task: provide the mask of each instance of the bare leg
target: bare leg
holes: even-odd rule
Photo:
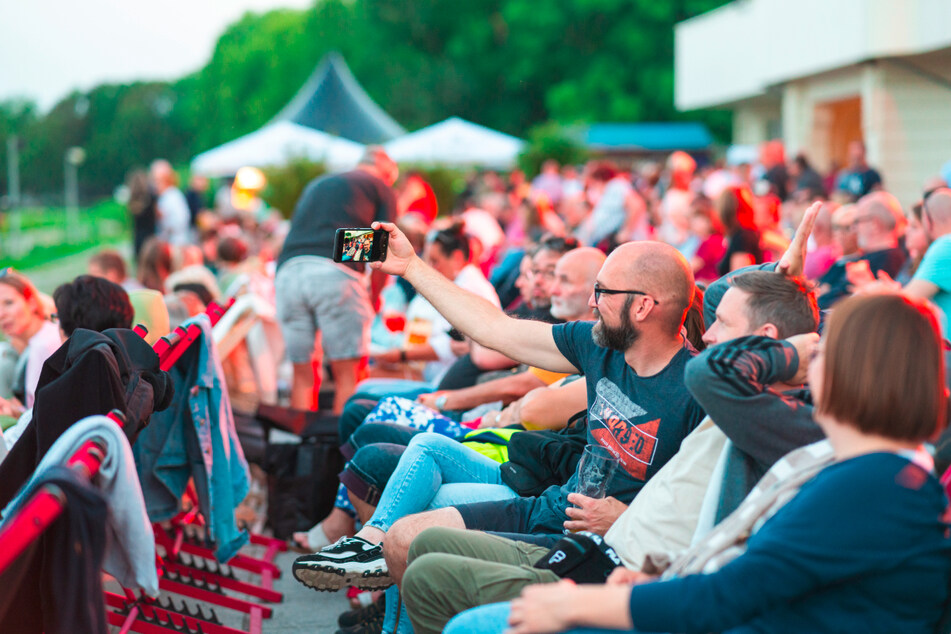
[[[355,533],[354,519],[344,511],[338,508],[334,508],[328,516],[323,520],[319,524],[328,540],[332,543],[336,542],[340,537],[347,536],[351,536]],[[317,549],[313,545],[308,543],[308,532],[296,532],[293,536],[295,543],[299,546],[311,552]]]
[[[324,531],[330,541],[334,542],[341,537],[346,536],[352,536],[355,531],[355,521],[350,515],[341,509],[334,508],[330,514],[322,521]]]
[[[355,510],[357,511],[358,517],[363,524],[366,524],[372,516],[376,509],[376,506],[371,505],[356,496],[348,490],[348,497]]]
[[[363,539],[373,544],[378,544],[382,542],[386,534],[381,530],[377,528],[368,526],[364,526],[361,530],[357,532],[355,536]]]
[[[342,410],[346,402],[354,392],[357,384],[364,376],[366,372],[367,358],[330,360],[331,370],[334,378],[335,390],[333,412],[338,415]]]
[[[397,585],[401,584],[402,578],[407,566],[408,551],[413,540],[425,529],[436,526],[461,529],[465,529],[465,525],[461,514],[453,507],[443,508],[407,516],[397,521],[386,534],[383,551],[389,573]]]
[[[314,405],[313,392],[315,381],[313,369],[311,362],[307,362],[302,364],[293,364],[293,379],[291,391],[290,406],[295,409],[304,410],[312,410]]]

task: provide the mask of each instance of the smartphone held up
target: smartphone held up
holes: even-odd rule
[[[384,229],[374,230],[370,228],[344,228],[336,230],[333,257],[334,262],[354,263],[381,261],[386,259],[389,234]]]

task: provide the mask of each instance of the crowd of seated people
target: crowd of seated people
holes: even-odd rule
[[[271,310],[270,366],[292,408],[317,410],[326,369],[335,394],[324,412],[336,416],[346,463],[332,512],[309,530],[293,534],[295,579],[316,590],[361,589],[364,605],[340,616],[340,632],[552,632],[583,628],[668,632],[758,629],[781,631],[935,631],[949,601],[951,549],[941,475],[951,462],[951,446],[946,442],[948,313],[951,308],[951,189],[943,182],[905,209],[866,160],[861,142],[850,146],[850,166],[835,178],[822,178],[801,154],[788,164],[781,142],[769,142],[755,165],[702,164],[682,151],[660,164],[624,166],[600,159],[578,167],[545,162],[536,178],[488,171],[470,173],[455,209],[441,210],[422,173],[404,176],[381,148],[370,148],[355,170],[314,180],[285,220],[260,199],[264,175],[247,169],[210,199],[200,191],[180,192],[166,162],[134,175],[136,234],[135,276],[120,253],[106,249],[90,259],[88,272],[46,298],[19,272],[0,274],[0,413],[13,423],[30,404],[40,366],[75,328],[102,329],[146,322],[152,339],[228,297],[250,294]],[[389,234],[384,262],[331,262],[334,228],[372,226]],[[262,395],[253,392],[263,358],[243,342],[230,349],[224,367],[233,404],[252,412]],[[593,496],[584,486],[584,449],[606,449],[614,473]]]
[[[789,167],[775,142],[757,166],[698,166],[689,155],[674,155],[663,169],[626,172],[603,162],[592,163],[574,183],[549,162],[533,184],[517,179],[509,187],[493,172],[472,180],[464,213],[489,210],[508,237],[521,234],[526,216],[505,203],[529,204],[560,219],[546,225],[583,246],[551,257],[550,320],[531,318],[462,290],[387,219],[373,225],[390,233],[389,257],[369,268],[409,283],[462,337],[466,353],[445,372],[452,384],[358,384],[342,408],[340,434],[347,462],[337,509],[314,530],[296,535],[301,546],[316,552],[299,557],[292,570],[301,583],[324,591],[353,586],[374,592],[375,603],[340,616],[341,632],[556,631],[585,626],[656,631],[717,631],[738,627],[934,631],[948,600],[951,546],[943,519],[947,502],[934,470],[949,466],[943,435],[947,404],[945,309],[950,286],[943,247],[951,210],[951,189],[937,188],[907,214],[868,166],[827,186],[801,155]],[[540,245],[493,245],[494,267],[488,270],[498,297],[539,304],[546,291],[544,236]],[[618,465],[603,493],[591,498],[579,491],[579,458],[586,444],[604,446]],[[898,344],[867,345],[875,336],[898,339],[912,353],[884,371]],[[567,555],[566,539],[588,558],[572,570],[556,565]],[[509,360],[478,366],[479,349],[493,350]],[[878,486],[898,514],[873,502]],[[491,443],[504,449],[484,449],[486,432],[507,432]],[[525,481],[526,463],[549,477]],[[929,592],[907,593],[913,579],[922,579]],[[834,502],[840,489],[849,490],[849,504]]]

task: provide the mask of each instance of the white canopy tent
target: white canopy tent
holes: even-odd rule
[[[452,118],[394,139],[383,146],[387,152],[397,162],[454,166],[478,166],[501,169],[512,168],[524,145],[523,140],[467,121],[457,117]]]
[[[241,166],[261,167],[282,165],[295,158],[301,158],[324,162],[332,172],[354,168],[364,151],[364,145],[288,121],[275,121],[254,132],[197,155],[191,163],[192,172],[211,177],[233,176]]]

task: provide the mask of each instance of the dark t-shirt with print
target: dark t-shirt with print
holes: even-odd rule
[[[596,345],[590,336],[594,322],[572,322],[553,327],[554,341],[563,355],[586,376],[588,401],[588,443],[602,445],[619,459],[620,465],[609,485],[607,494],[628,504],[649,479],[678,451],[683,438],[704,419],[704,412],[688,392],[684,383],[684,372],[687,361],[697,353],[687,346],[676,354],[662,371],[650,377],[639,377],[625,361],[624,354]],[[576,490],[577,473],[564,485],[550,487],[537,498],[530,515],[530,525],[533,532],[560,533],[566,517],[567,495]]]

